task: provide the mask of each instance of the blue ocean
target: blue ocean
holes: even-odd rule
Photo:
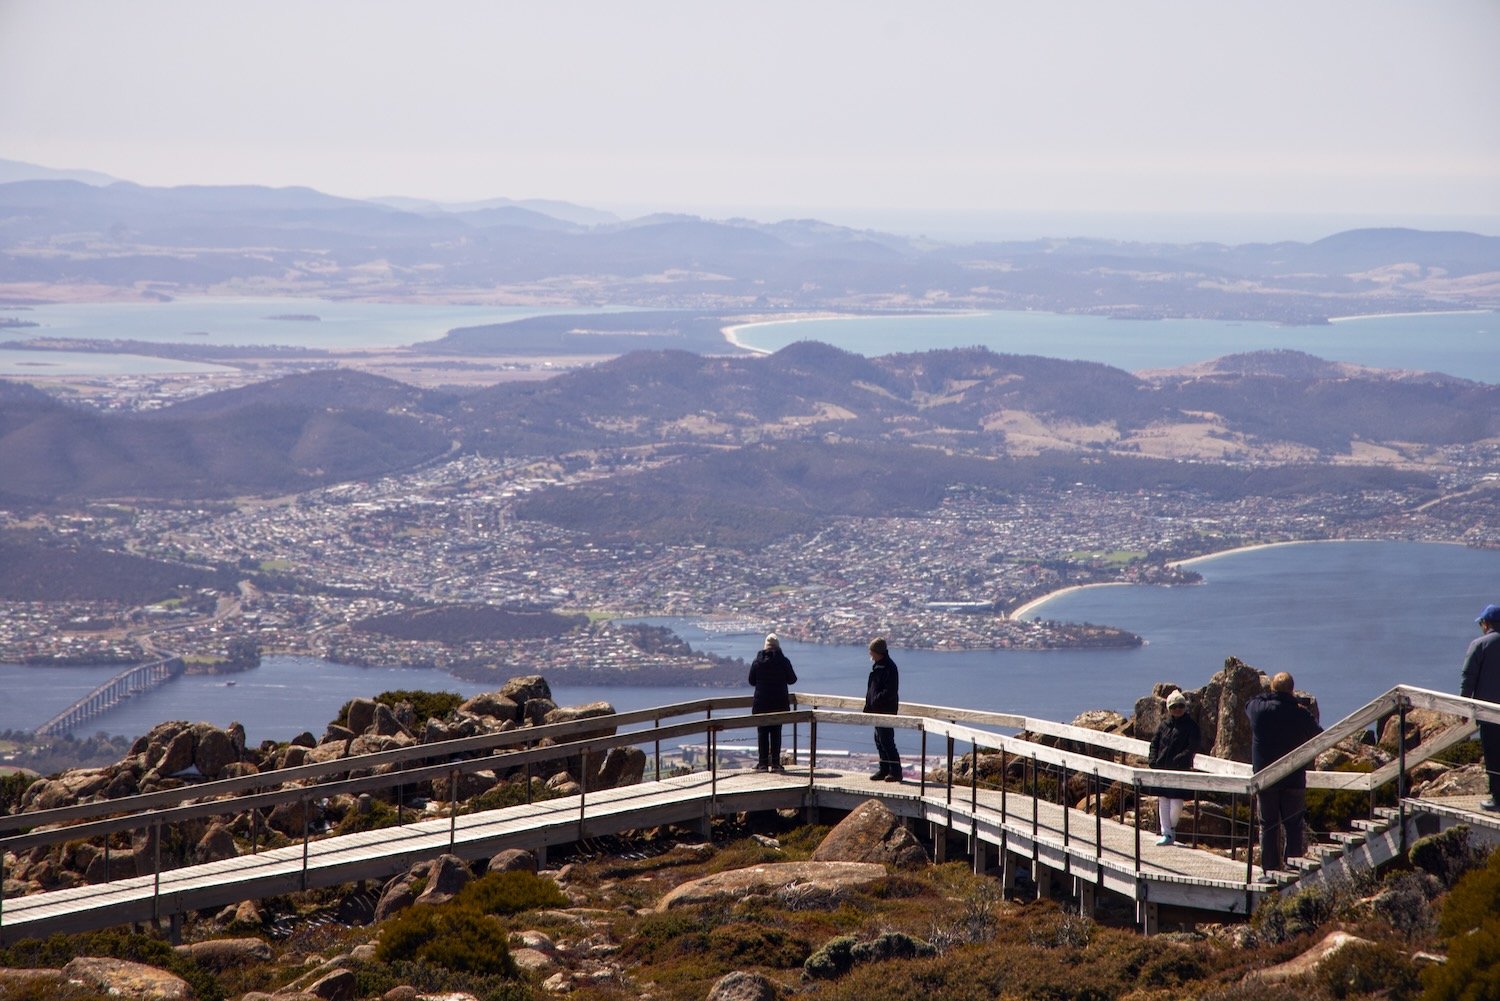
[[[1500,601],[1500,550],[1398,542],[1305,543],[1230,553],[1195,563],[1205,583],[1182,587],[1110,586],[1063,593],[1031,611],[1046,618],[1107,623],[1137,632],[1148,641],[1139,649],[1105,650],[936,652],[895,648],[905,700],[969,706],[1067,721],[1089,708],[1126,712],[1160,680],[1199,687],[1232,655],[1267,672],[1286,670],[1319,699],[1325,722],[1342,717],[1398,683],[1456,692],[1461,654],[1478,631],[1472,620],[1485,603]],[[318,732],[348,698],[398,688],[429,688],[470,694],[493,687],[431,671],[349,667],[307,658],[271,657],[259,669],[233,677],[184,677],[120,707],[89,727],[133,736],[168,718],[244,723],[252,741],[288,738],[305,729]],[[0,664],[0,728],[32,729],[113,672],[110,668],[38,668]],[[862,696],[869,662],[863,648],[787,642],[783,646],[797,668],[801,691]],[[607,700],[621,710],[705,698],[715,691],[694,687],[555,686],[553,694],[562,705]],[[660,619],[698,648],[748,660],[758,648],[762,636],[719,632],[691,619]],[[863,751],[863,736],[848,736]]]

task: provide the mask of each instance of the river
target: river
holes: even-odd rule
[[[1143,634],[1146,646],[1119,650],[1001,651],[942,652],[894,649],[905,700],[1008,711],[1065,721],[1092,707],[1125,712],[1159,680],[1196,689],[1233,655],[1264,671],[1287,670],[1321,702],[1325,723],[1346,715],[1399,682],[1456,692],[1462,650],[1478,632],[1472,621],[1484,604],[1500,600],[1500,551],[1394,541],[1292,544],[1230,553],[1195,562],[1205,584],[1185,587],[1113,586],[1064,592],[1032,610],[1043,617],[1109,623]],[[268,657],[259,669],[230,677],[183,677],[118,708],[85,729],[135,735],[168,718],[244,723],[252,741],[288,738],[305,729],[319,734],[346,699],[398,688],[429,688],[471,694],[494,686],[460,680],[441,672],[344,666],[309,658]],[[0,664],[0,729],[35,727],[117,669],[111,668],[39,668]],[[827,694],[862,695],[869,661],[862,648],[783,642],[801,678],[796,689]],[[624,710],[702,698],[715,692],[702,688],[556,685],[553,692],[560,705],[605,700]],[[707,631],[692,620],[658,618],[700,649],[749,659],[759,647],[761,636]]]

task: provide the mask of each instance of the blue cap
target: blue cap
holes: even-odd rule
[[[1485,623],[1500,624],[1500,604],[1489,604],[1483,610],[1475,621],[1478,623]]]

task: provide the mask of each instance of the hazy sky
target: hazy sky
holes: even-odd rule
[[[663,210],[855,219],[870,212],[1245,213],[1500,218],[1500,0],[983,0],[976,2],[841,0],[507,2],[503,0],[234,0],[0,0],[0,156],[60,168],[87,168],[152,185],[211,183],[301,184],[348,196],[406,195],[448,200],[547,197],[631,212]]]

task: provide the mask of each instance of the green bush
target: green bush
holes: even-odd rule
[[[9,814],[18,812],[24,795],[29,786],[38,780],[37,776],[22,772],[11,772],[0,777],[0,814]]]
[[[483,1001],[533,1001],[533,993],[530,986],[522,980],[496,975],[479,975],[454,971],[422,962],[399,961],[390,963],[365,964],[354,969],[357,996],[363,998],[380,997],[398,986],[410,986],[425,994],[467,993]]]
[[[398,814],[394,807],[379,800],[371,800],[370,809],[366,812],[362,813],[357,810],[350,810],[333,829],[333,834],[340,835],[364,832],[398,826]]]
[[[643,918],[628,941],[624,945],[620,954],[623,959],[647,965],[660,962],[672,957],[707,953],[709,946],[709,926],[701,917],[686,911],[674,910],[663,913],[650,913]]]
[[[708,954],[735,970],[753,967],[784,969],[800,967],[808,958],[812,951],[810,942],[780,930],[746,922],[732,922],[712,929],[708,934]]]
[[[464,702],[465,698],[460,693],[419,690],[391,690],[375,695],[373,701],[393,708],[401,702],[411,702],[416,720],[423,722],[430,718],[442,719]],[[348,712],[353,699],[341,705],[334,721],[344,726],[348,719]]]
[[[1371,805],[1368,791],[1308,789],[1306,795],[1306,823],[1310,831],[1350,830],[1352,819],[1367,817]],[[1392,781],[1380,786],[1375,793],[1375,804],[1389,806],[1396,803],[1396,784]],[[1364,761],[1351,761],[1337,767],[1334,771],[1354,773],[1367,773],[1373,771],[1373,765]]]
[[[834,979],[848,972],[854,966],[853,949],[858,940],[854,935],[843,935],[830,940],[808,957],[803,966],[803,975],[805,979]]]
[[[1424,970],[1421,977],[1424,986],[1423,1001],[1487,1001],[1500,997],[1500,917],[1488,917],[1472,932],[1460,935],[1451,941],[1446,963],[1432,966]]]
[[[1432,760],[1453,766],[1459,766],[1483,762],[1482,746],[1476,737],[1447,748],[1433,756]]]
[[[405,961],[435,965],[454,971],[485,976],[515,976],[516,969],[509,952],[507,930],[497,918],[454,901],[438,906],[418,906],[407,909],[385,923],[377,949],[377,959],[388,963]]]
[[[1439,921],[1439,930],[1445,937],[1454,938],[1476,929],[1500,912],[1500,850],[1492,853],[1485,865],[1470,872],[1458,881],[1445,899]]]
[[[1444,887],[1452,887],[1464,874],[1484,863],[1484,851],[1475,843],[1468,825],[1458,824],[1442,832],[1418,839],[1408,850],[1408,859],[1413,866],[1429,873],[1438,879]]]
[[[1289,895],[1280,893],[1262,903],[1253,914],[1252,923],[1270,942],[1279,943],[1294,937],[1314,931],[1334,915],[1336,901],[1334,893],[1327,887],[1313,886]]]
[[[483,914],[510,915],[536,909],[569,906],[569,900],[552,880],[526,871],[509,871],[488,874],[464,887],[454,899],[457,904],[474,908]]]

